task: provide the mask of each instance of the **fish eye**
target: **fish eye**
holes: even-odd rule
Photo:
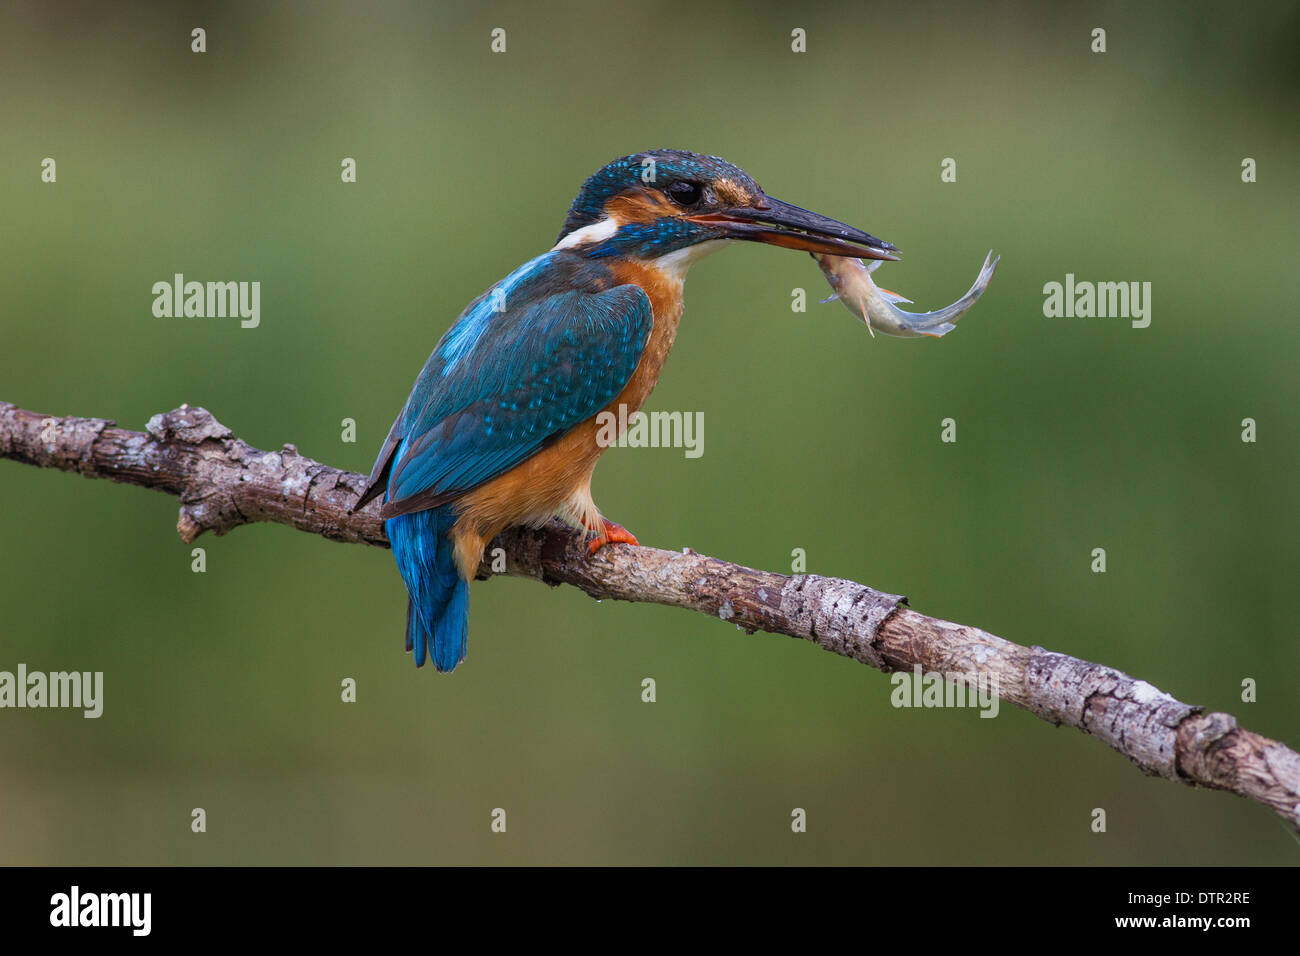
[[[702,192],[700,184],[684,180],[677,180],[667,185],[666,194],[676,203],[683,206],[693,206],[699,203],[702,197]]]

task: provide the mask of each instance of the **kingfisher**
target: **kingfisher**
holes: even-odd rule
[[[586,530],[590,555],[608,544],[638,545],[635,535],[601,515],[590,490],[594,467],[609,441],[603,411],[624,422],[642,406],[659,379],[683,313],[683,281],[691,264],[735,241],[757,242],[820,255],[895,260],[896,247],[861,230],[768,196],[742,169],[715,156],[663,148],[614,159],[587,180],[574,200],[553,248],[516,269],[469,304],[435,346],[389,432],[353,511],[383,494],[381,516],[407,591],[406,648],[420,667],[430,656],[438,672],[451,672],[466,656],[470,588],[488,542],[509,525],[539,525],[556,515]]]

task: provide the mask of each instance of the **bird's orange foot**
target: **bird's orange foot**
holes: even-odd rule
[[[601,518],[600,522],[601,526],[600,534],[588,543],[588,553],[591,555],[608,544],[621,543],[637,546],[639,542],[634,535],[621,525]]]

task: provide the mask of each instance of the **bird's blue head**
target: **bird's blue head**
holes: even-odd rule
[[[691,261],[731,240],[748,240],[817,253],[875,259],[894,259],[895,247],[859,229],[767,196],[749,174],[720,158],[676,150],[654,150],[622,157],[608,164],[587,180],[572,205],[556,246],[593,258],[616,256],[654,261],[682,269]]]

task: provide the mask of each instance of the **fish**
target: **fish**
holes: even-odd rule
[[[898,309],[897,303],[911,304],[911,300],[876,285],[871,275],[882,263],[881,259],[865,263],[860,259],[812,253],[834,293],[822,302],[841,301],[849,310],[863,319],[873,338],[876,330],[891,336],[910,338],[925,336],[940,337],[953,330],[958,319],[972,308],[988,286],[1000,259],[990,250],[975,282],[963,297],[943,309],[924,313],[913,313]]]

